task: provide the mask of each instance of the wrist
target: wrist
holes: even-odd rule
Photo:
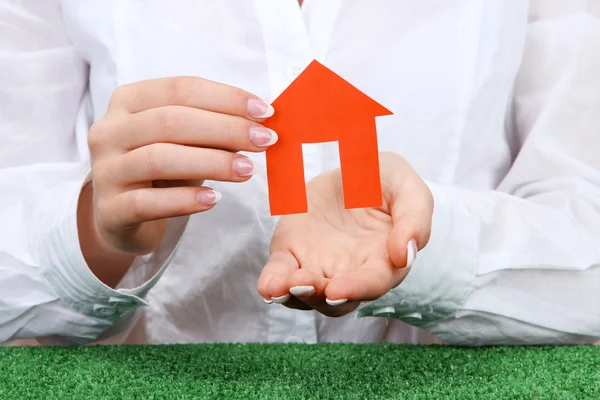
[[[398,286],[377,300],[361,306],[358,311],[358,316],[384,316],[397,318],[416,326],[422,327],[433,332],[437,323],[452,316],[458,311],[475,288],[474,284],[478,266],[477,235],[474,218],[458,188],[426,181],[434,200],[430,239],[428,243],[418,254],[412,267],[405,280]]]
[[[101,281],[105,284],[114,288],[123,277],[132,264],[135,259],[135,255],[126,253],[119,250],[108,242],[99,231],[95,219],[93,209],[93,187],[90,181],[81,191],[78,203],[77,218],[78,235],[83,256],[92,273]]]

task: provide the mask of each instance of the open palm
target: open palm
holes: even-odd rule
[[[422,181],[401,157],[390,155],[382,155],[382,187],[384,195],[383,206],[378,208],[344,209],[341,176],[340,170],[336,170],[320,175],[307,185],[309,204],[309,213],[285,216],[280,219],[272,240],[271,255],[259,279],[259,291],[267,301],[275,301],[294,308],[317,310],[328,316],[340,316],[354,310],[361,301],[375,300],[400,283],[408,273],[408,269],[403,267],[410,263],[416,254],[416,242],[412,250],[409,241],[413,238],[423,246],[427,241],[431,219],[432,201],[429,208],[421,203],[418,210],[411,209],[408,204],[397,204],[401,199],[401,191],[416,193],[417,187],[426,199],[430,192]],[[420,212],[424,221],[412,222]],[[398,214],[403,208],[411,213]],[[420,227],[425,227],[425,232],[418,232]]]

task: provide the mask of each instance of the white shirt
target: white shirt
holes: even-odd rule
[[[447,342],[472,345],[496,343],[581,343],[600,337],[600,43],[600,1],[412,0],[306,0],[301,10],[296,0],[146,0],[4,0],[0,5],[0,342],[29,337],[45,338],[42,343],[301,342]],[[432,238],[401,285],[377,301],[363,305],[357,314],[337,319],[264,302],[255,289],[276,221],[269,213],[265,171],[243,184],[211,183],[224,197],[212,211],[174,220],[158,251],[138,259],[115,291],[105,286],[88,270],[79,247],[76,226],[76,200],[90,170],[86,137],[90,124],[104,116],[110,94],[119,85],[154,77],[193,75],[238,86],[271,102],[313,58],[321,61],[395,114],[377,119],[380,150],[402,154],[430,185],[435,201]],[[305,146],[307,179],[338,165],[336,144]],[[264,164],[264,154],[250,156]]]

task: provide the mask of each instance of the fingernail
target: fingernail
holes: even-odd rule
[[[222,195],[220,192],[210,189],[212,190],[202,190],[198,192],[197,191],[196,197],[197,201],[202,204],[205,205],[212,205],[216,203],[221,199]]]
[[[260,126],[254,126],[250,128],[249,133],[250,142],[255,146],[260,147],[267,147],[273,145],[278,139],[278,135],[272,130],[268,128]]]
[[[263,298],[263,301],[267,304],[272,304],[273,302],[274,301],[270,300]]]
[[[247,106],[247,110],[250,117],[257,118],[268,118],[274,114],[274,108],[270,105],[261,100],[252,98],[248,100]]]
[[[349,300],[348,299],[344,299],[332,300],[326,299],[326,303],[330,305],[331,306],[337,306],[345,303]]]
[[[242,157],[236,157],[233,162],[233,169],[236,174],[242,177],[251,176],[256,172],[256,168],[254,162],[248,158]]]
[[[290,294],[288,294],[278,297],[272,297],[272,302],[278,304],[282,304],[286,302],[291,298]]]
[[[297,297],[307,297],[311,295],[315,292],[315,288],[312,286],[295,286],[297,287],[293,287],[289,290],[291,294]]]
[[[415,239],[411,239],[408,243],[407,248],[407,263],[406,268],[410,268],[414,262],[417,256],[417,247]]]

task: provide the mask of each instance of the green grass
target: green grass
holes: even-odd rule
[[[600,399],[600,347],[530,347],[463,349],[438,346],[370,345],[246,345],[223,344],[219,345],[183,345],[58,348],[0,348],[0,399],[158,399],[453,399]]]

